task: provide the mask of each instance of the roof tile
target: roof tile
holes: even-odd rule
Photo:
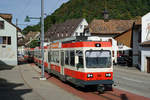
[[[105,20],[100,20],[94,19],[89,25],[88,27],[90,28],[90,32],[92,33],[107,34],[117,34],[118,32],[118,34],[123,32],[131,28],[134,22],[134,20],[110,20],[107,22],[103,21]]]

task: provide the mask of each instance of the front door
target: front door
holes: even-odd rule
[[[147,57],[147,73],[150,73],[150,57]]]
[[[61,74],[64,75],[64,52],[62,50],[61,55]]]

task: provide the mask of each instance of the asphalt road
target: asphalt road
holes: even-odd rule
[[[150,99],[150,74],[145,73],[141,72],[135,68],[130,68],[123,66],[114,66],[114,77],[115,85],[114,87],[119,89],[127,91],[133,93],[146,97],[149,97]]]

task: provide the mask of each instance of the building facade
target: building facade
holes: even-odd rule
[[[141,70],[141,71],[145,72],[150,73],[150,13],[147,14],[142,17],[142,28],[141,43],[142,41],[141,46],[141,68],[140,66]]]
[[[0,63],[3,64],[13,65],[17,65],[17,31],[18,31],[17,27],[10,22],[6,20],[4,19],[6,18],[0,17]]]

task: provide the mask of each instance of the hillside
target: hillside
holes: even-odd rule
[[[106,7],[109,13],[109,18],[112,19],[133,19],[137,17],[135,16],[142,16],[150,11],[150,0],[71,0],[66,3],[62,4],[62,6],[55,11],[52,15],[46,17],[45,20],[45,31],[47,31],[48,27],[49,27],[53,24],[63,22],[68,19],[77,18],[86,18],[89,23],[93,18],[99,19],[103,19],[103,12],[105,8]],[[40,25],[36,25],[34,26],[30,26],[26,27],[23,31],[25,35],[28,31],[35,31],[40,30]]]

